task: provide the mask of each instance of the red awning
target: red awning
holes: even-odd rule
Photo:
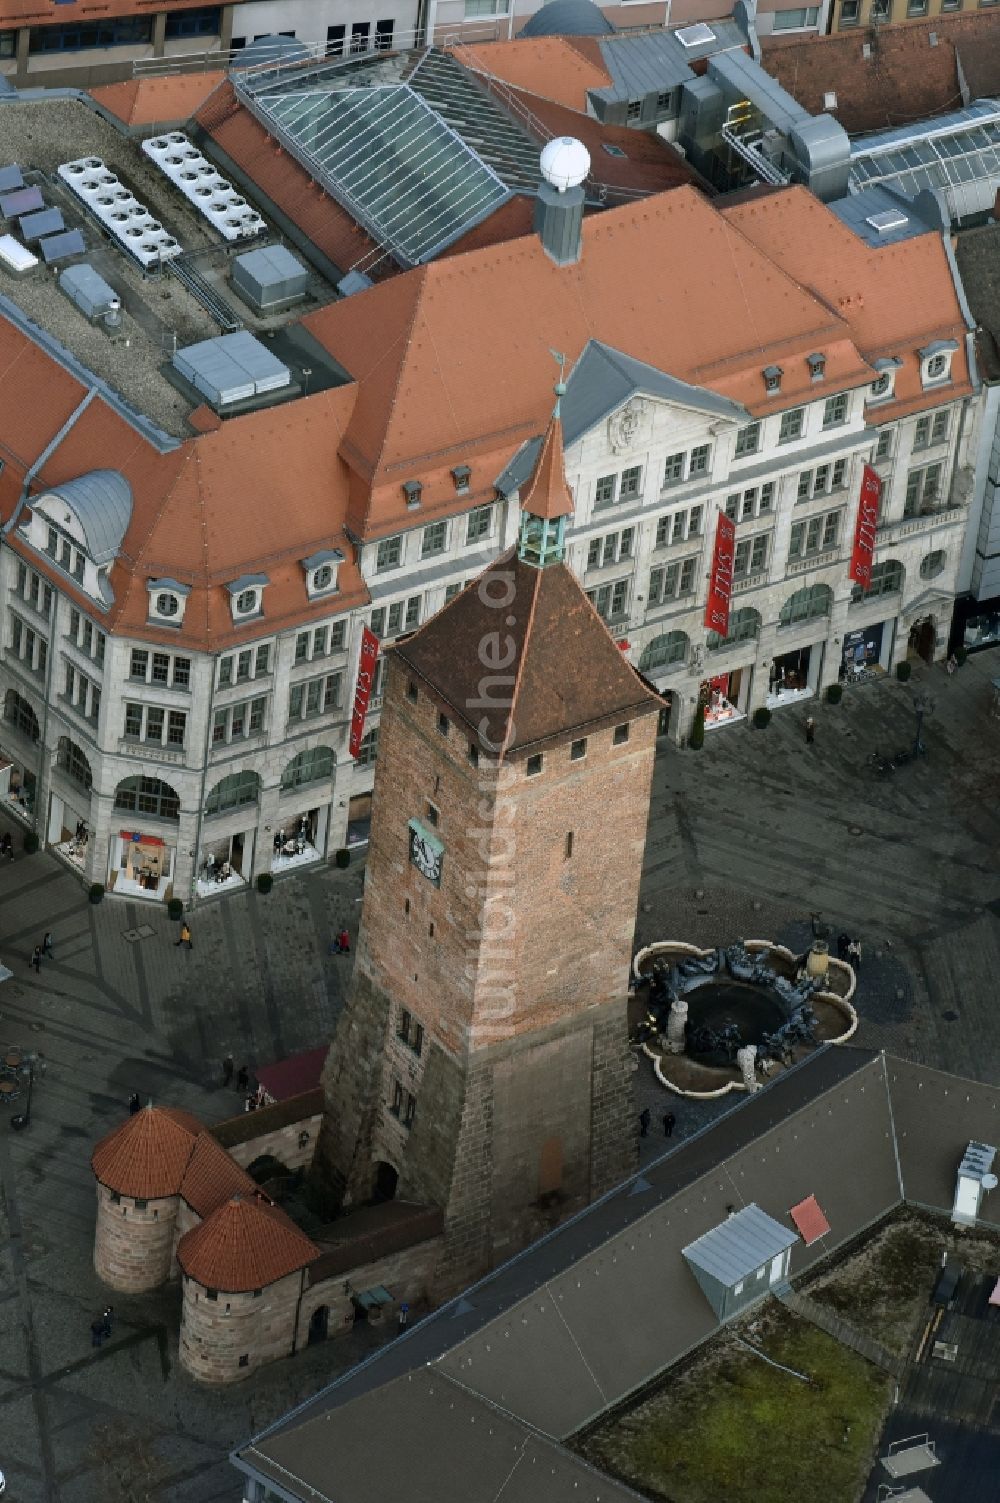
[[[302,1052],[270,1065],[259,1067],[254,1073],[259,1084],[273,1101],[279,1102],[315,1089],[319,1084],[329,1045],[325,1045],[318,1048]]]
[[[831,1228],[827,1218],[813,1195],[791,1208],[789,1213],[804,1243],[808,1246],[829,1232]]]

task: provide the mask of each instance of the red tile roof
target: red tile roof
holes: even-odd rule
[[[149,1106],[132,1115],[99,1142],[93,1151],[91,1163],[96,1178],[110,1190],[129,1197],[149,1200],[178,1195],[197,1137],[202,1133],[202,1125],[193,1115],[178,1109]]]
[[[830,1225],[815,1197],[811,1196],[790,1209],[789,1215],[807,1247],[831,1231]]]
[[[321,1250],[295,1226],[285,1213],[262,1198],[237,1195],[220,1205],[205,1220],[181,1237],[177,1250],[178,1261],[185,1274],[203,1287],[229,1293],[242,1293],[264,1288],[311,1263]]]
[[[96,102],[127,125],[136,126],[151,124],[163,126],[186,122],[227,77],[223,70],[136,79],[98,87],[89,91]]]
[[[502,80],[515,88],[581,112],[587,109],[587,91],[609,87],[612,81],[598,49],[594,49],[596,56],[586,56],[567,39],[558,37],[539,37],[475,44],[464,44],[452,52],[464,66]]]
[[[237,1194],[254,1196],[259,1188],[249,1175],[218,1143],[212,1133],[206,1130],[201,1132],[195,1142],[180,1187],[180,1195],[196,1214],[204,1218],[230,1197]]]
[[[565,736],[577,729],[657,713],[662,703],[627,662],[571,571],[561,562],[536,569],[508,551],[412,636],[394,647],[393,652],[447,704],[489,755],[502,757]],[[487,641],[496,630],[496,608],[490,597],[489,579],[496,573],[505,599],[505,674],[514,680],[508,694],[483,711],[482,664],[474,645]],[[468,652],[456,651],[456,643],[474,644]]]
[[[553,520],[571,515],[574,509],[573,499],[566,479],[561,419],[553,415],[546,430],[532,474],[520,494],[520,503],[522,511],[546,520]]]

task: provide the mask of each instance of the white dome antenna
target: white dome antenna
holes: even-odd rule
[[[542,150],[540,158],[540,170],[545,181],[562,193],[583,183],[590,171],[591,163],[590,153],[582,142],[570,135],[552,139]]]

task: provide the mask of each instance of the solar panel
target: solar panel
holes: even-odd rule
[[[86,249],[82,233],[78,230],[71,230],[43,238],[38,244],[47,265],[75,254],[81,253]]]
[[[44,236],[56,233],[64,229],[64,220],[61,211],[56,208],[49,208],[21,217],[19,221],[20,232],[23,239],[29,243]]]
[[[5,218],[10,218],[42,209],[44,205],[44,201],[41,191],[36,187],[23,187],[13,192],[0,196],[0,214]]]
[[[508,189],[496,174],[408,84],[316,90],[256,96],[252,105],[273,124],[274,132],[346,209],[404,265],[422,264],[508,198]]]
[[[0,194],[8,193],[23,187],[23,177],[20,167],[15,164],[0,168]]]

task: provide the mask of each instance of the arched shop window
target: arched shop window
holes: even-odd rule
[[[882,563],[873,566],[869,583],[866,589],[857,583],[852,589],[851,604],[856,604],[866,600],[902,591],[905,574],[903,566],[898,560],[887,560]]]
[[[779,626],[785,627],[812,619],[830,615],[832,603],[832,591],[829,586],[818,584],[803,589],[792,595],[781,608],[779,619]]]
[[[739,642],[756,639],[759,634],[761,619],[759,612],[750,606],[731,612],[727,635],[723,637],[715,631],[709,631],[706,638],[708,651],[715,651]]]
[[[326,780],[332,777],[335,764],[335,753],[329,748],[321,746],[300,753],[286,765],[281,777],[281,791],[285,792],[307,784]]]
[[[118,786],[115,793],[115,808],[169,820],[179,820],[180,800],[174,789],[159,779],[141,776],[124,779]]]
[[[642,651],[640,659],[640,671],[646,671],[685,661],[689,640],[685,633],[680,631],[672,631],[651,640]]]
[[[942,573],[945,567],[946,559],[946,553],[942,550],[935,550],[924,556],[919,567],[920,577],[926,580],[934,578]]]
[[[205,808],[205,815],[215,815],[257,802],[259,796],[260,778],[258,774],[248,769],[228,776],[215,785],[206,797]]]
[[[29,702],[13,689],[8,689],[5,696],[4,707],[4,716],[5,720],[34,742],[39,741],[40,731],[37,717]]]
[[[63,736],[58,739],[56,764],[84,789],[88,791],[92,788],[92,773],[90,763],[80,747],[68,737]]]

